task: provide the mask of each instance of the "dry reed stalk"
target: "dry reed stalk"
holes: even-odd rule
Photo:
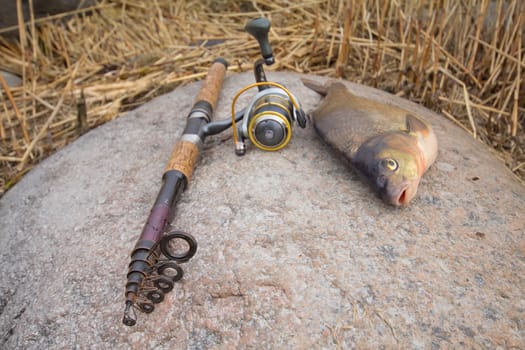
[[[341,43],[335,69],[335,76],[340,79],[343,75],[345,67],[347,66],[349,53],[349,41],[350,33],[352,18],[352,9],[348,6],[345,11],[345,18],[343,28],[342,42]]]
[[[495,149],[511,170],[521,178],[525,178],[525,90],[521,81],[525,67],[523,42],[524,4],[518,0],[465,0],[461,2],[434,0],[352,0],[316,0],[293,3],[283,0],[174,2],[166,0],[144,0],[102,1],[94,7],[44,19],[31,18],[26,25],[18,25],[20,40],[14,43],[0,38],[0,67],[23,76],[24,86],[16,88],[3,87],[0,96],[0,194],[45,156],[80,136],[77,104],[83,92],[89,128],[100,125],[147,101],[180,85],[203,78],[214,57],[222,56],[231,62],[230,72],[248,71],[259,54],[257,43],[243,31],[244,24],[251,18],[264,15],[272,21],[270,37],[278,61],[269,74],[284,70],[340,77],[380,88],[423,104],[441,113]]]
[[[30,139],[29,135],[27,131],[26,118],[23,118],[17,106],[17,104],[11,92],[11,90],[7,83],[2,75],[0,75],[0,84],[2,87],[5,94],[9,100],[13,109],[13,111],[15,115],[19,121],[22,126],[22,131],[23,137],[27,145],[30,143]]]

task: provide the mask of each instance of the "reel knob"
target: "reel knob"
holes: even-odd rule
[[[271,26],[269,20],[265,18],[258,18],[249,21],[245,27],[246,32],[250,34],[258,41],[262,55],[266,64],[269,65],[273,64],[275,61],[272,48],[269,43],[268,34]]]

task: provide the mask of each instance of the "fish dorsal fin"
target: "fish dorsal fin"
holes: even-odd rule
[[[303,85],[323,96],[326,96],[329,92],[331,90],[346,90],[346,86],[341,82],[336,80],[329,81],[324,83],[324,84],[317,82],[317,81],[305,78],[300,79],[302,80]]]
[[[419,118],[411,114],[407,114],[406,117],[406,122],[407,132],[416,134],[418,133],[425,137],[426,136],[428,135],[430,131],[428,125],[423,121]]]
[[[324,84],[318,82],[310,79],[305,78],[301,78],[303,85],[323,96],[327,96],[326,95],[328,91],[329,84],[326,83]]]

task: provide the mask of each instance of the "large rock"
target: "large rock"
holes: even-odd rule
[[[373,89],[347,83],[352,92],[423,113],[434,126],[441,145],[437,162],[425,176],[417,196],[408,208],[398,209],[384,205],[343,161],[321,142],[311,127],[304,130],[295,127],[291,145],[276,154],[250,148],[245,157],[235,157],[230,132],[208,139],[190,185],[179,203],[174,227],[193,233],[200,245],[195,257],[185,265],[185,277],[151,315],[140,314],[136,327],[122,326],[123,294],[129,256],[158,190],[163,169],[200,85],[192,84],[161,97],[117,120],[94,130],[40,164],[1,199],[0,276],[0,349],[88,348],[99,349],[218,349],[405,348],[424,349],[455,348],[525,348],[525,189],[488,150],[450,122],[414,104]],[[221,94],[217,118],[228,118],[231,99],[238,89],[254,80],[248,73],[228,76]],[[310,111],[320,97],[300,84],[299,75],[271,72],[268,76],[287,85]],[[249,94],[240,101],[239,108],[250,98]]]

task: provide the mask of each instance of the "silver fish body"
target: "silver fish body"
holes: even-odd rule
[[[423,119],[406,110],[353,95],[341,82],[335,82],[324,86],[310,80],[303,80],[304,85],[325,96],[321,102],[310,114],[316,130],[323,140],[346,157],[357,171],[363,175],[385,202],[397,206],[407,205],[415,195],[422,176],[436,159],[437,153],[437,139],[430,125]]]

